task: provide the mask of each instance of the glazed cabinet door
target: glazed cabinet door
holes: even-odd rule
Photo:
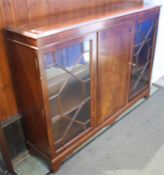
[[[148,17],[144,19],[137,21],[135,25],[135,29],[134,44],[133,58],[130,64],[131,64],[131,78],[130,89],[129,100],[131,99],[150,86],[150,78],[152,67],[153,58],[154,54],[154,46],[156,35],[156,29],[158,17],[158,15],[153,15],[155,16]]]
[[[102,122],[117,112],[123,107],[127,104],[128,95],[129,73],[129,69],[128,62],[130,61],[132,38],[132,25],[128,21],[123,23],[119,24],[112,27],[99,32],[98,35],[98,123]]]
[[[94,88],[94,81],[96,74],[96,50],[95,34],[75,39],[55,45],[54,47],[49,48],[44,54],[44,68],[46,75],[46,79],[48,90],[48,99],[49,113],[51,120],[53,136],[55,141],[56,149],[61,148],[82,135],[91,129],[94,124],[94,119],[95,109],[93,99],[94,101],[94,95],[96,91],[96,88]]]

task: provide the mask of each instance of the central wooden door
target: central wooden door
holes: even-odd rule
[[[98,121],[96,122],[100,123],[117,112],[123,107],[125,106],[128,100],[129,68],[129,63],[131,55],[131,51],[132,31],[132,27],[131,23],[125,22],[120,24],[104,30],[99,32],[98,37]]]

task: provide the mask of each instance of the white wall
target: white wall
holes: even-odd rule
[[[160,4],[162,5],[160,17],[159,23],[159,27],[157,39],[157,44],[155,53],[155,57],[153,70],[152,81],[153,82],[157,81],[160,77],[164,76],[164,0],[146,0],[144,1],[150,3],[155,3]]]

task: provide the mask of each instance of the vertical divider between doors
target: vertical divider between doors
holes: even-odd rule
[[[92,57],[91,66],[91,113],[92,127],[96,127],[97,125],[97,119],[96,121],[97,117],[97,86],[98,88],[97,79],[97,65],[98,67],[97,60],[98,62],[97,55],[97,37],[96,33],[94,33],[91,41],[92,52],[91,59]]]
[[[129,101],[130,92],[131,80],[132,66],[132,64],[131,64],[133,61],[134,45],[135,35],[136,30],[135,26],[136,22],[131,22],[132,24],[131,40],[130,53],[130,58],[128,63],[129,65],[128,81],[127,98],[127,104]],[[135,18],[134,21],[136,21]]]

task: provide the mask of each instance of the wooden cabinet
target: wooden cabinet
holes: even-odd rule
[[[81,145],[104,127],[114,123],[121,114],[138,100],[149,95],[150,87],[150,82],[158,20],[160,7],[141,3],[132,2],[124,3],[119,2],[105,7],[100,7],[92,9],[86,9],[78,13],[70,12],[39,21],[18,26],[10,26],[5,29],[5,37],[13,76],[13,80],[19,111],[23,115],[25,136],[27,144],[41,155],[51,166],[55,172],[63,161]],[[87,18],[83,16],[87,14]]]
[[[0,108],[0,121],[4,121],[10,119],[18,114],[18,111],[15,96],[13,89],[13,86],[11,80],[11,74],[10,70],[8,66],[8,60],[7,62],[6,52],[4,48],[4,41],[2,36],[3,32],[3,30],[2,32],[3,27],[13,24],[18,24],[31,21],[31,22],[37,19],[41,19],[45,17],[54,15],[55,16],[63,12],[76,10],[76,14],[80,12],[80,8],[84,10],[88,8],[92,9],[93,8],[100,6],[112,4],[114,2],[124,2],[129,0],[72,0],[0,0],[0,55],[0,81],[3,80],[2,83],[3,89],[0,93],[0,97],[2,96],[1,100],[3,104],[3,108],[4,109]],[[142,2],[142,0],[130,0],[133,1],[138,2]],[[85,13],[84,12],[85,15],[82,16],[86,16],[89,14]],[[65,20],[61,20],[61,22],[66,20],[64,19]]]

